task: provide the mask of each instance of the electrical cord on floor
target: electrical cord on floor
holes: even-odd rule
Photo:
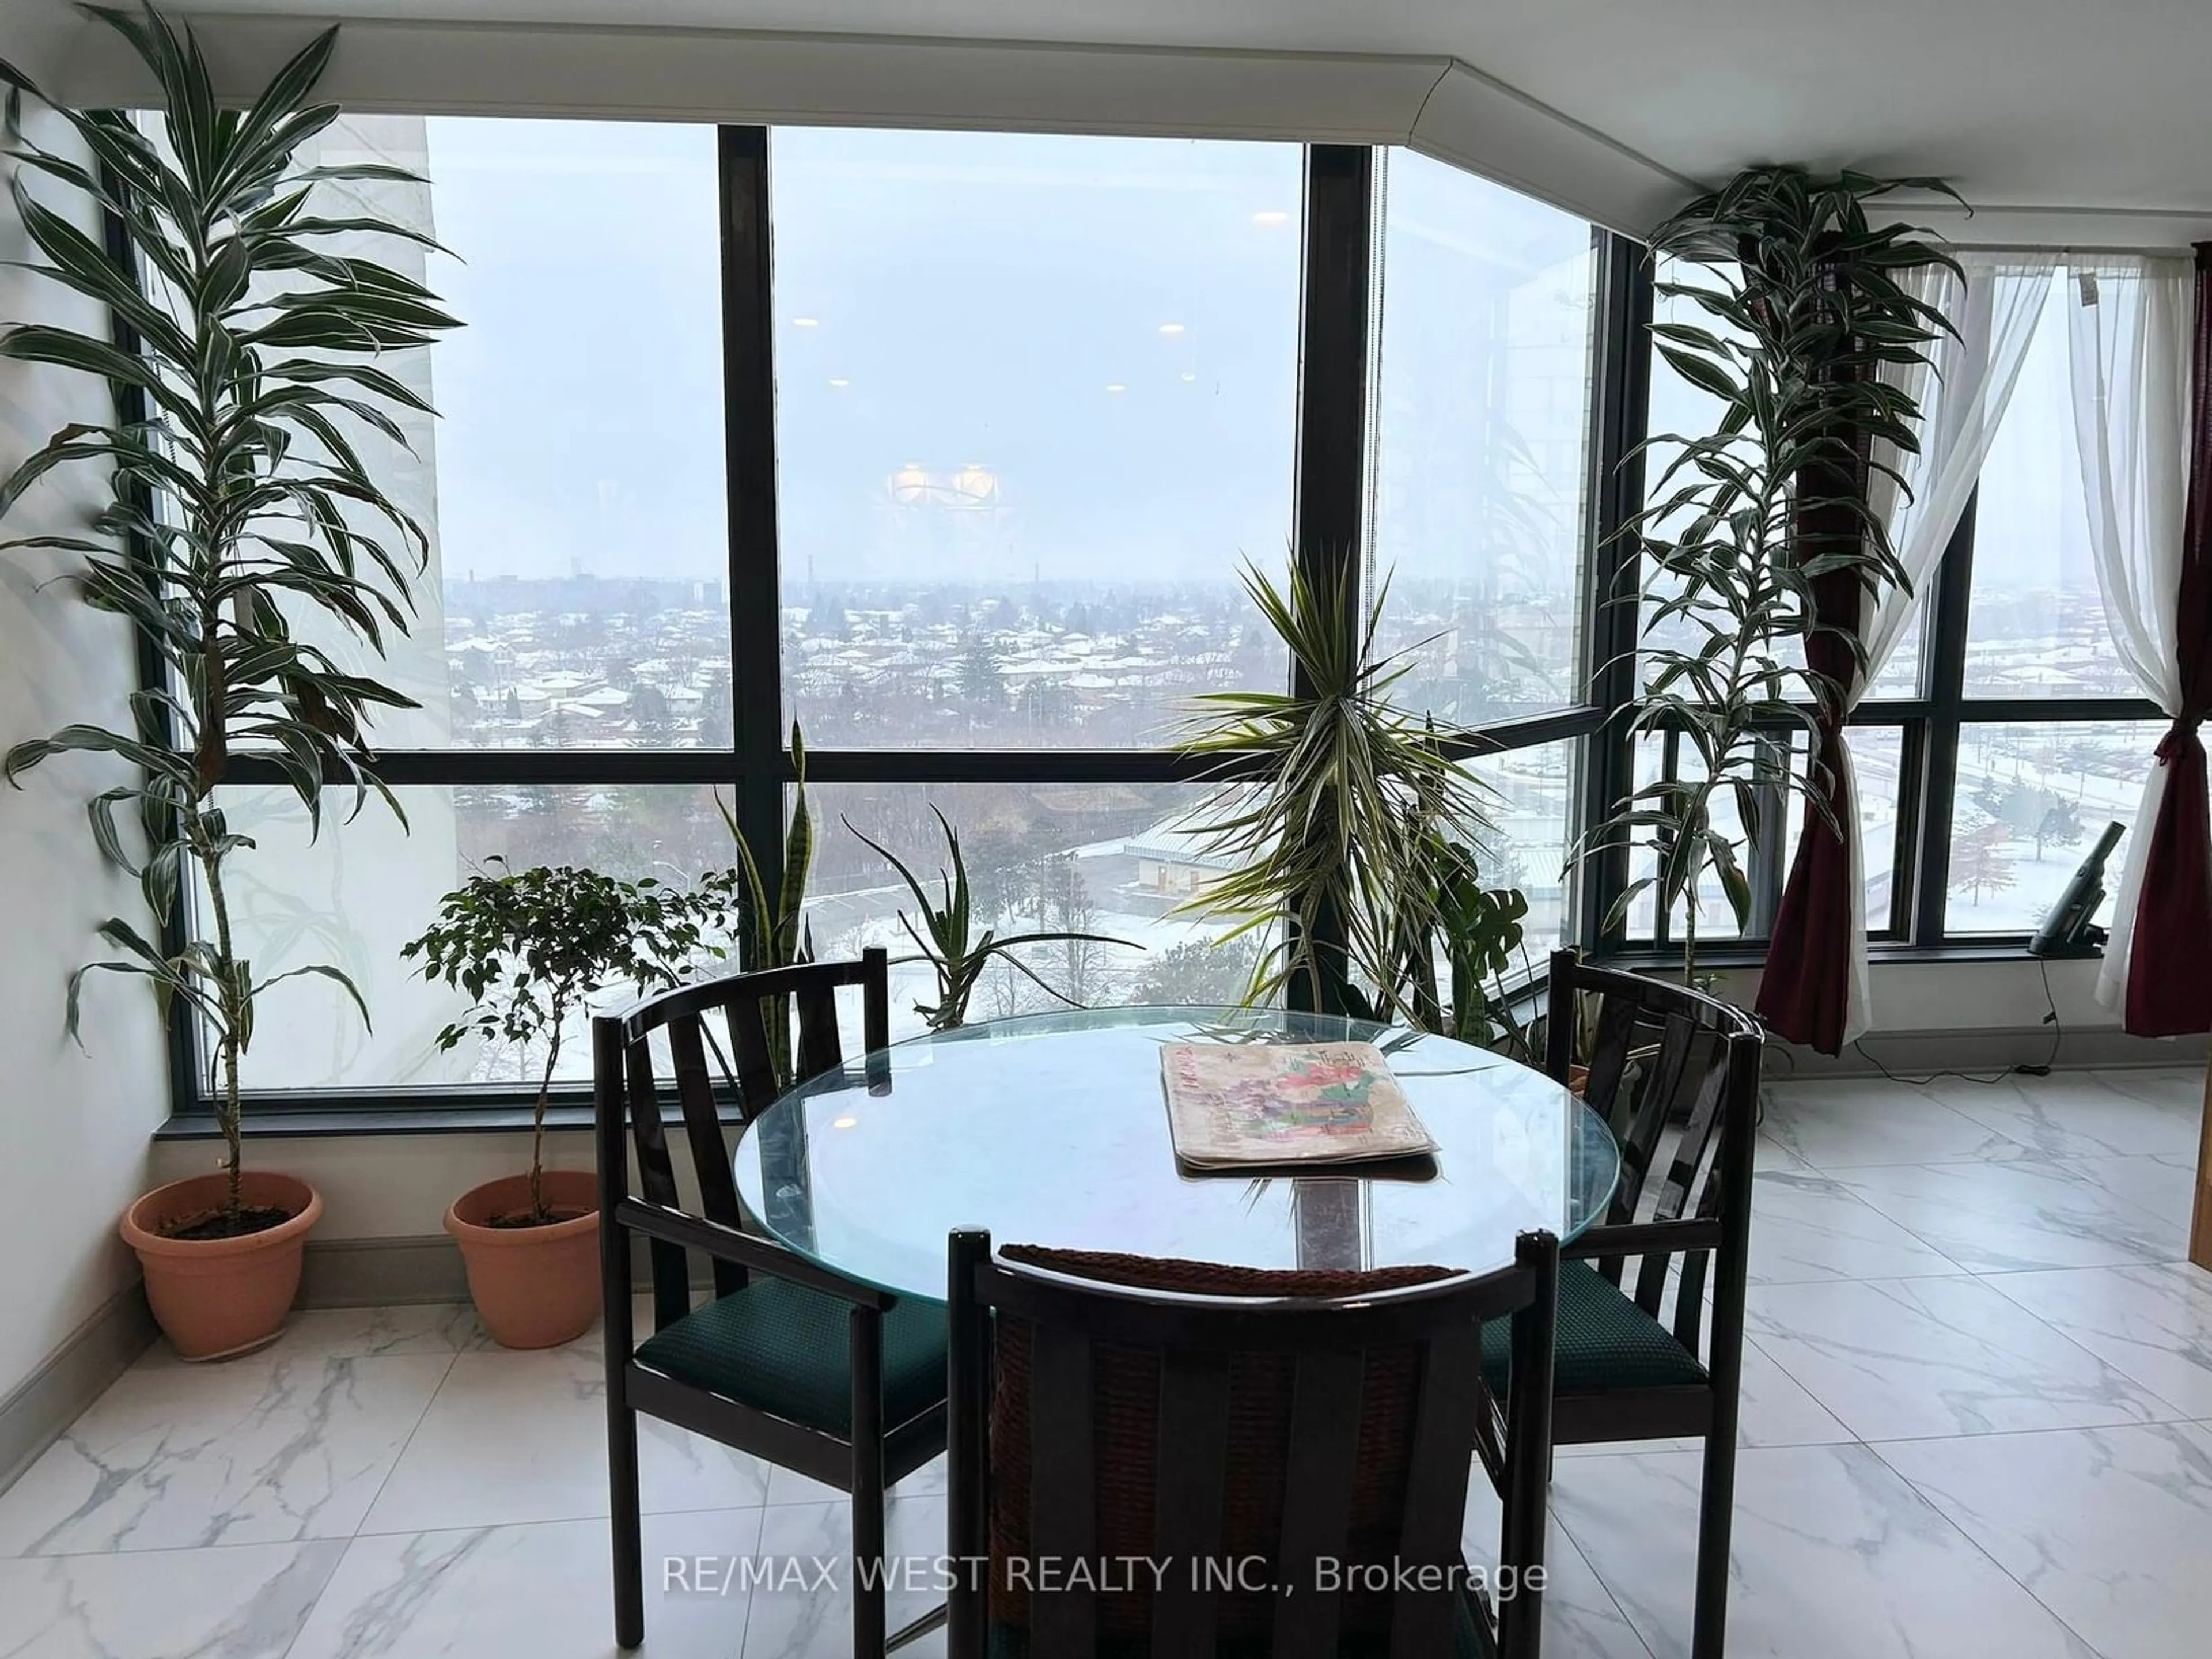
[[[2053,1034],[2050,1052],[2041,1063],[2021,1063],[1990,1074],[1972,1073],[1954,1070],[1940,1070],[1918,1078],[1897,1074],[1864,1047],[1863,1040],[1854,1040],[1853,1045],[1860,1055],[1891,1082],[1921,1087],[1949,1078],[1979,1085],[1996,1085],[2015,1076],[2050,1076],[2058,1057],[2064,1037],[2063,1027],[2049,981],[2047,958],[2036,957],[2046,1000],[2046,1013],[2040,1023],[2052,1027]]]

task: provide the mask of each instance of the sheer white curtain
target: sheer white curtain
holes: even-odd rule
[[[2053,284],[2061,256],[2039,253],[1963,252],[1956,255],[1964,274],[1935,264],[1905,273],[1907,290],[1940,309],[1957,328],[1929,347],[1929,364],[1892,365],[1883,376],[1916,397],[1921,410],[1920,450],[1908,454],[1878,444],[1874,459],[1897,471],[1905,482],[1877,470],[1869,486],[1869,506],[1883,522],[1911,586],[1886,586],[1861,624],[1865,658],[1846,696],[1847,707],[1856,707],[1904,640],[1978,477]],[[1862,839],[1854,828],[1850,892],[1852,912],[1846,1042],[1866,1030],[1871,1020]],[[1856,806],[1860,796],[1845,743],[1844,761],[1849,798]]]
[[[2094,568],[2114,646],[2142,690],[2171,716],[2181,707],[2177,630],[2187,480],[2191,348],[2194,305],[2192,266],[2185,258],[2126,258],[2074,264],[2066,287],[2075,428]],[[2124,1004],[2130,954],[2150,836],[2166,788],[2167,768],[2151,765],[2124,870],[2096,995],[2106,1007]]]

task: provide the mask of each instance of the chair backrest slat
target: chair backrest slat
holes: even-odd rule
[[[1622,1174],[1607,1218],[1610,1224],[1681,1219],[1691,1214],[1734,1228],[1748,1227],[1748,1214],[1734,1215],[1723,1191],[1722,1158],[1714,1149],[1729,1133],[1754,1134],[1760,1029],[1749,1015],[1701,992],[1637,975],[1583,965],[1573,951],[1561,951],[1551,958],[1551,1074],[1565,1082],[1572,1053],[1556,1040],[1561,1023],[1573,1023],[1584,997],[1598,998],[1600,1010],[1585,1099],[1612,1124],[1620,1144]],[[1694,1351],[1710,1253],[1656,1250],[1638,1258],[1632,1283],[1624,1283],[1621,1258],[1601,1258],[1595,1264],[1607,1278],[1629,1291],[1639,1307],[1656,1317],[1668,1293],[1670,1267],[1680,1261],[1674,1328]],[[1637,1048],[1636,1036],[1656,1032],[1658,1041]],[[1626,1059],[1617,1070],[1612,1061],[1616,1042]]]
[[[698,1014],[686,1012],[671,1020],[666,1028],[676,1090],[699,1191],[702,1213],[708,1219],[732,1228],[742,1226],[742,1217],[704,1048],[702,1021]],[[745,1273],[735,1264],[717,1261],[712,1267],[717,1296],[731,1295],[744,1287]]]
[[[727,1003],[723,1011],[730,1034],[738,1075],[738,1108],[741,1117],[747,1121],[766,1109],[776,1097],[776,1077],[768,1036],[767,1016],[772,1006],[781,1014],[781,1005],[750,996]]]
[[[862,987],[864,1013],[870,1040],[888,1039],[888,953],[877,947],[856,960],[803,964],[759,974],[736,974],[660,993],[613,1019],[623,1057],[626,1089],[599,1097],[604,1110],[611,1099],[624,1103],[635,1152],[635,1179],[641,1195],[655,1205],[682,1210],[650,1045],[654,1032],[666,1033],[673,1084],[705,1218],[733,1228],[745,1224],[707,1053],[709,1017],[721,1015],[737,1053],[740,1121],[773,1103],[775,1086],[763,1018],[762,983],[799,1000],[802,1029],[799,1066],[801,1081],[817,1074],[806,1067],[811,1056],[830,1054],[826,1068],[841,1063],[842,1047],[836,1033],[835,990],[848,984]],[[651,1244],[656,1322],[664,1324],[689,1311],[688,1272],[681,1247],[655,1239]],[[718,1261],[713,1268],[717,1295],[732,1294],[746,1283],[743,1270]]]
[[[1277,1568],[1278,1589],[1273,1652],[1278,1659],[1330,1659],[1337,1652],[1342,1598],[1319,1594],[1322,1563],[1345,1561],[1358,1457],[1364,1354],[1309,1351],[1297,1357]],[[1461,1462],[1470,1454],[1463,1444]]]
[[[1624,1127],[1616,1115],[1620,1086],[1626,1076],[1640,1011],[1634,1002],[1609,999],[1601,1005],[1588,1063],[1584,1092],[1585,1101],[1619,1131]],[[1555,994],[1552,1028],[1567,1032],[1570,1046],[1579,1011],[1571,998],[1567,999],[1564,1019]],[[1564,1081],[1568,1073],[1564,1063],[1554,1073]]]
[[[1657,1157],[1659,1144],[1669,1121],[1689,1060],[1697,1024],[1690,1015],[1677,1009],[1666,1014],[1656,1052],[1644,1057],[1643,1075],[1626,1133],[1620,1139],[1622,1172],[1614,1202],[1614,1218],[1622,1221],[1633,1219],[1641,1202],[1645,1180]]]
[[[635,1162],[640,1192],[648,1201],[670,1207],[679,1207],[680,1200],[669,1152],[647,1041],[641,1038],[622,1044],[631,1133],[635,1150]],[[690,1311],[688,1270],[683,1248],[665,1240],[648,1240],[655,1328],[662,1329]]]
[[[1089,1654],[1094,1651],[1097,1632],[1095,1589],[1069,1570],[1095,1561],[1097,1551],[1092,1346],[1080,1331],[1058,1325],[1033,1327],[1030,1508],[1036,1560],[1070,1577],[1066,1592],[1033,1595],[1036,1650],[1042,1654]]]
[[[707,1218],[732,1227],[739,1225],[741,1212],[723,1138],[720,1111],[706,1058],[702,1020],[695,1014],[672,1020],[667,1027],[676,1088],[698,1182],[702,1211]]]
[[[1461,1565],[1462,1535],[1470,1471],[1466,1449],[1473,1445],[1482,1409],[1480,1323],[1472,1323],[1438,1334],[1424,1357],[1407,1474],[1407,1485],[1398,1553],[1407,1563],[1443,1567]],[[1391,1629],[1391,1659],[1419,1659],[1450,1650],[1453,1613],[1449,1601],[1407,1585],[1398,1590]]]
[[[1157,1559],[1176,1564],[1213,1559],[1222,1548],[1231,1407],[1231,1382],[1229,1359],[1222,1353],[1183,1350],[1162,1355],[1154,1552]],[[1212,1659],[1218,1649],[1218,1584],[1202,1574],[1176,1568],[1164,1573],[1158,1586],[1152,1616],[1151,1659]]]
[[[799,1030],[798,1074],[802,1077],[813,1077],[842,1064],[843,1055],[839,1033],[834,987],[817,981],[802,988],[795,994]]]

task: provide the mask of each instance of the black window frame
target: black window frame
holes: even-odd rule
[[[780,858],[784,793],[793,775],[781,690],[772,275],[771,128],[752,124],[716,126],[733,731],[726,749],[416,750],[381,752],[377,770],[390,787],[706,785],[728,789],[750,843]],[[1293,554],[1316,573],[1365,557],[1373,303],[1368,276],[1380,226],[1375,146],[1307,143],[1304,155]],[[1618,656],[1624,625],[1632,639],[1635,609],[1620,605],[1614,531],[1641,496],[1640,468],[1629,456],[1644,426],[1650,276],[1641,244],[1593,226],[1595,291],[1587,414],[1579,702],[1481,726],[1453,750],[1468,759],[1565,740],[1581,742],[1580,779],[1570,799],[1577,814],[1601,798],[1607,745],[1596,741],[1626,685]],[[1169,783],[1221,777],[1224,763],[1164,750],[810,749],[809,784]],[[305,1135],[501,1130],[528,1127],[535,1091],[523,1085],[467,1085],[249,1090],[244,1109],[264,1133]],[[172,1115],[160,1136],[197,1139],[215,1133],[214,1108],[193,1021],[170,1022]],[[556,1085],[549,1121],[567,1127],[588,1121],[587,1085]],[[1580,932],[1601,884],[1579,863],[1569,872],[1570,905]],[[223,783],[264,787],[283,781],[269,762],[234,757]],[[185,936],[183,896],[164,929],[173,940]]]

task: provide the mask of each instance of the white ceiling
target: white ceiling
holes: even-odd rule
[[[790,31],[1455,58],[1674,174],[1714,180],[1747,163],[1780,160],[1947,176],[1976,205],[2204,218],[2212,207],[2212,0],[186,0],[194,10],[453,21]],[[28,11],[59,0],[0,0]]]

